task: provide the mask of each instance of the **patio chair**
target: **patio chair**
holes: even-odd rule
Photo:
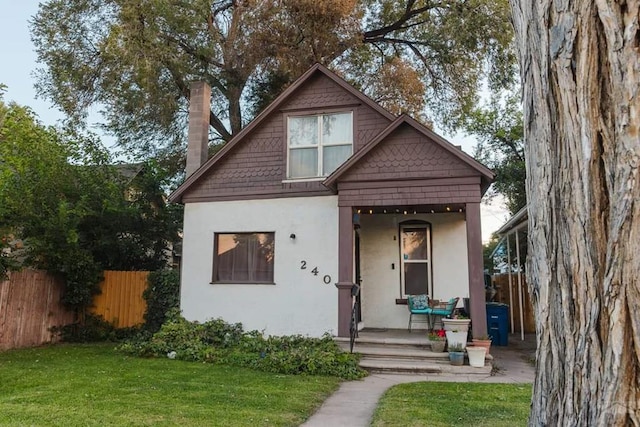
[[[420,294],[418,295],[407,295],[407,305],[410,312],[409,319],[408,327],[408,331],[411,332],[411,326],[413,319],[413,315],[418,314],[427,316],[427,321],[430,325],[429,315],[431,310],[429,307],[429,299],[428,295],[424,294]]]
[[[459,301],[459,297],[454,297],[456,298],[452,298],[442,306],[429,307],[428,312],[428,316],[429,328],[432,329],[434,328],[434,317],[439,316],[440,318],[452,315]]]

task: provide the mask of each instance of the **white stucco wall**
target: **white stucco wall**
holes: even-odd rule
[[[204,203],[190,203],[185,206],[184,235],[181,282],[181,308],[186,319],[202,321],[220,317],[229,322],[242,322],[246,330],[262,330],[271,335],[300,334],[319,337],[326,332],[337,334],[337,290],[334,285],[337,281],[338,219],[337,196],[324,196]],[[274,285],[228,284],[211,284],[214,232],[275,232]],[[328,284],[322,280],[327,274],[332,278]],[[301,261],[306,261],[306,270],[301,270]],[[320,273],[315,277],[312,272],[315,266]],[[292,233],[296,235],[296,239],[289,239]]]
[[[408,220],[423,220],[432,223],[433,294],[431,298],[448,299],[452,297],[469,297],[469,289],[466,232],[466,224],[462,213],[442,214],[392,215],[362,215],[360,220],[361,252],[362,302],[363,320],[365,327],[380,328],[407,328],[408,312],[406,305],[396,305],[395,300],[401,298],[400,275],[401,270],[399,242],[399,223]],[[426,328],[426,323],[416,323],[415,327]]]

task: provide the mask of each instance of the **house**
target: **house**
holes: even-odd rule
[[[274,335],[292,334],[348,336],[353,303],[352,286],[360,283],[361,322],[368,328],[407,328],[408,313],[405,295],[427,293],[434,298],[469,297],[475,336],[486,334],[480,216],[480,200],[493,178],[493,172],[406,114],[396,117],[323,66],[316,63],[213,157],[206,160],[208,131],[210,90],[203,82],[192,85],[187,158],[187,179],[169,198],[184,205],[184,231],[181,285],[181,308],[186,319],[202,321],[217,317]]]

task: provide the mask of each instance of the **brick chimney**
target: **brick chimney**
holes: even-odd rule
[[[206,83],[201,81],[191,83],[190,92],[189,112],[188,121],[188,139],[186,169],[186,177],[190,176],[194,172],[207,160],[208,154],[208,143],[211,87]]]

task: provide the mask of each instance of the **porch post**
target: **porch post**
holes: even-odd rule
[[[339,206],[338,231],[339,231],[338,244],[338,282],[336,286],[338,289],[338,336],[343,337],[349,337],[350,333],[350,320],[353,302],[351,291],[353,283],[353,215],[351,206]]]
[[[466,203],[466,225],[469,281],[470,305],[473,334],[476,338],[487,334],[486,311],[482,249],[481,227],[480,214],[480,203]]]

